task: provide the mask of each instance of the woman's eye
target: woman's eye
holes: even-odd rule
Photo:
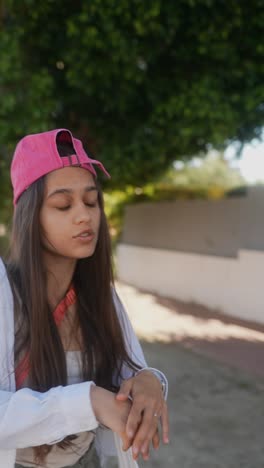
[[[93,202],[87,203],[89,202],[85,203],[85,204],[90,207],[96,207],[97,203],[97,201]]]
[[[95,202],[86,202],[85,205],[92,208],[97,206],[97,200],[93,201]],[[56,207],[57,210],[62,211],[66,211],[70,209],[71,207],[71,205],[67,205],[67,206],[60,207]]]
[[[57,209],[61,211],[65,211],[69,209],[70,207],[70,205],[63,207],[57,207]]]

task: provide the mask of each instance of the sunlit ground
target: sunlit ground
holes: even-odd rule
[[[177,341],[188,338],[204,339],[212,341],[219,340],[225,340],[231,338],[240,339],[250,341],[264,342],[264,332],[257,331],[238,324],[230,323],[226,323],[219,318],[214,318],[193,316],[193,310],[185,313],[182,310],[184,306],[180,305],[177,312],[177,303],[173,301],[174,305],[173,309],[160,304],[157,300],[154,295],[143,293],[130,286],[122,284],[118,284],[118,291],[128,309],[128,312],[134,327],[139,337],[148,341],[154,341],[159,340],[167,342],[177,339]],[[197,309],[195,305],[190,304],[185,306],[187,310],[193,307]]]
[[[118,282],[117,290],[127,310],[136,333],[140,340],[150,342],[177,343],[225,363],[242,369],[255,374],[264,375],[264,325],[253,324],[227,316],[221,313],[193,303],[184,303],[180,301],[168,299],[140,291],[130,286]]]

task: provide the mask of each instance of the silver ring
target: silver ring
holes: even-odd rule
[[[155,412],[153,416],[155,417],[159,417],[160,416],[156,413]]]

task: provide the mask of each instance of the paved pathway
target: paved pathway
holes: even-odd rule
[[[137,335],[142,339],[151,342],[155,341],[180,343],[185,347],[194,349],[227,364],[264,377],[264,325],[258,325],[254,323],[232,318],[228,316],[199,305],[169,299],[143,292],[124,284],[118,284],[118,290],[127,309]]]
[[[141,462],[140,467],[179,468],[264,468],[264,331],[264,327],[231,319],[202,307],[170,300],[142,292],[123,284],[118,284],[118,291],[128,311],[135,329],[141,340],[148,362],[164,371],[168,377],[170,385],[169,400],[171,431],[171,441],[169,447],[162,447],[157,453],[153,453],[149,462]]]

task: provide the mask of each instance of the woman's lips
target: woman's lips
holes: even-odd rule
[[[90,242],[94,237],[94,232],[89,230],[90,231],[84,231],[75,236],[74,235],[74,240],[75,239],[82,242]]]

